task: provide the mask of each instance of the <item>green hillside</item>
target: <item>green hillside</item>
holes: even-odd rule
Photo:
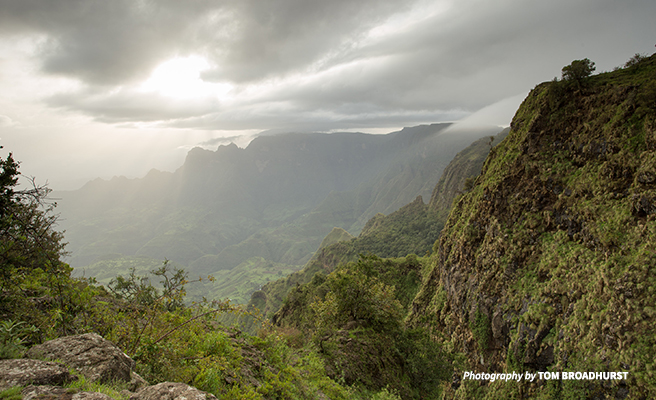
[[[499,372],[627,371],[627,380],[545,380],[515,382],[459,380],[449,387],[448,398],[652,398],[656,393],[654,354],[656,350],[654,296],[656,249],[656,55],[619,70],[577,80],[556,81],[540,84],[530,93],[515,115],[509,136],[493,150],[470,191],[454,204],[431,261],[432,269],[412,305],[410,325],[430,328],[443,344],[466,357],[455,376],[462,377],[462,371]]]
[[[444,224],[453,199],[463,192],[467,179],[472,179],[479,174],[487,155],[491,148],[505,138],[509,131],[505,130],[494,137],[487,137],[479,139],[457,154],[445,169],[439,181],[433,190],[430,204],[425,204],[421,196],[387,216],[379,212],[365,224],[358,237],[340,241],[329,245],[323,244],[303,269],[288,276],[268,283],[252,296],[249,306],[259,309],[267,316],[271,316],[283,305],[283,300],[294,287],[310,282],[314,275],[319,272],[326,274],[331,272],[338,264],[358,260],[360,254],[371,254],[381,257],[403,257],[408,254],[416,254],[422,256],[430,252]]]
[[[63,234],[55,230],[56,219],[45,188],[17,191],[18,163],[10,156],[0,162],[0,358],[22,358],[30,346],[58,337],[88,332],[101,334],[135,360],[135,371],[151,383],[184,382],[225,399],[648,399],[656,397],[656,293],[656,56],[632,58],[622,69],[591,76],[592,62],[578,59],[563,69],[563,79],[536,85],[517,111],[509,131],[477,141],[456,156],[435,185],[429,205],[418,195],[390,214],[373,214],[362,226],[357,237],[335,224],[316,243],[322,246],[299,272],[289,264],[266,259],[300,256],[307,243],[293,238],[315,232],[312,223],[331,210],[350,227],[357,226],[371,199],[399,199],[395,178],[387,186],[376,178],[343,191],[329,190],[317,198],[315,207],[297,216],[301,202],[263,207],[275,211],[258,220],[262,199],[244,200],[229,219],[225,211],[201,205],[215,200],[214,188],[204,197],[186,197],[194,187],[211,181],[226,183],[249,172],[238,168],[207,169],[219,156],[242,158],[234,145],[213,152],[195,151],[183,174],[153,174],[160,182],[178,179],[185,191],[165,198],[154,196],[138,181],[91,182],[85,191],[105,207],[97,217],[89,207],[80,211],[78,235],[89,235],[90,251],[112,251],[92,264],[96,277],[72,277],[72,268],[63,261],[66,255]],[[144,249],[177,249],[207,270],[224,261],[213,258],[225,251],[238,265],[213,271],[221,278],[191,274],[174,262],[154,263]],[[83,380],[65,388],[70,397],[80,388],[111,393],[114,399],[127,399],[125,387],[112,382],[94,387]],[[423,127],[410,136],[389,136],[388,140],[426,145]],[[9,383],[0,398],[21,398],[21,388]],[[253,291],[248,307],[205,298],[226,296],[244,302]],[[145,238],[149,244],[128,256],[120,250]],[[223,201],[232,202],[250,190],[241,184]],[[265,139],[254,148],[271,150],[275,140]],[[326,172],[295,171],[310,180]],[[125,199],[115,195],[115,187],[128,188]],[[206,252],[221,241],[228,244],[219,252]],[[275,167],[289,172],[289,160]],[[406,179],[408,192],[419,181]],[[261,252],[246,259],[249,247]],[[382,178],[401,164],[397,164],[377,176]],[[404,165],[399,171],[420,171]],[[297,183],[286,181],[288,191]],[[382,146],[373,151],[380,158]]]

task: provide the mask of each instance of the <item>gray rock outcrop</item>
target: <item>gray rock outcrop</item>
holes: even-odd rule
[[[60,363],[26,359],[10,359],[6,360],[0,360],[0,391],[16,386],[39,385],[63,385],[73,380],[67,367]]]
[[[71,400],[73,394],[68,389],[61,387],[41,385],[37,386],[31,385],[21,390],[22,400],[31,400],[47,398],[49,400]]]
[[[136,394],[130,397],[130,400],[218,400],[215,396],[211,394],[182,383],[163,382],[159,384],[146,387]]]
[[[103,393],[95,392],[79,392],[77,393],[73,390],[60,387],[50,386],[29,386],[21,391],[22,400],[113,400],[111,397]]]
[[[109,383],[118,381],[123,382],[130,382],[133,378],[133,370],[135,366],[135,362],[112,343],[106,340],[99,335],[94,333],[58,338],[33,347],[27,353],[27,357],[42,359],[56,359],[77,370],[81,373],[91,382]]]
[[[88,381],[112,384],[119,382],[128,383],[129,390],[121,393],[132,400],[218,400],[215,396],[185,384],[166,382],[151,386],[133,371],[136,363],[112,343],[95,334],[86,334],[60,338],[32,347],[26,354],[30,359],[0,360],[0,391],[17,386],[26,386],[21,393],[24,400],[112,400],[107,394],[96,392],[80,392],[62,386],[78,378],[70,375],[69,368],[74,368],[85,376]],[[44,361],[33,358],[48,359],[56,359],[61,362]]]

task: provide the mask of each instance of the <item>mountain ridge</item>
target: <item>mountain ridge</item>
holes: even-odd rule
[[[486,135],[496,127],[467,132],[460,136],[441,134],[451,124],[434,124],[408,128],[385,135],[371,135],[359,133],[291,134],[258,137],[244,150],[234,145],[221,145],[214,151],[197,148],[190,151],[183,165],[173,173],[152,171],[142,179],[114,178],[110,181],[94,180],[77,191],[54,193],[59,199],[59,210],[71,253],[69,263],[76,268],[85,267],[87,275],[104,266],[93,264],[109,255],[129,257],[146,256],[160,260],[167,259],[185,267],[192,274],[209,274],[234,268],[251,257],[259,257],[297,269],[308,261],[325,236],[337,225],[356,234],[374,213],[395,211],[419,195],[428,198],[441,171],[453,155],[475,138]]]
[[[536,85],[515,114],[508,137],[490,153],[480,176],[472,183],[471,190],[455,202],[431,260],[432,267],[413,303],[408,323],[431,329],[441,342],[466,358],[463,370],[487,373],[499,372],[628,371],[627,379],[620,381],[542,380],[532,383],[524,381],[510,385],[498,381],[480,385],[478,381],[457,380],[449,388],[447,398],[651,398],[656,392],[653,355],[656,344],[653,307],[654,269],[656,265],[656,161],[656,54],[617,71],[582,78],[580,82],[556,81]]]

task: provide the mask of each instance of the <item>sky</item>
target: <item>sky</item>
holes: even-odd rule
[[[622,65],[635,54],[652,55],[656,50],[656,2],[652,0],[358,0],[0,0],[0,141],[2,157],[11,151],[21,163],[21,172],[54,189],[76,189],[94,177],[143,176],[152,168],[172,172],[181,165],[188,150],[196,146],[212,148],[233,142],[242,147],[261,133],[354,131],[384,133],[419,124],[460,121],[507,126],[520,103],[536,84],[559,77],[562,67],[577,59],[590,58],[601,73]]]

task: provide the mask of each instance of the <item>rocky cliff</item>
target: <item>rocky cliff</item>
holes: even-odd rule
[[[308,283],[317,272],[330,273],[338,264],[357,260],[360,254],[374,254],[380,257],[403,257],[409,254],[423,255],[430,251],[444,224],[453,200],[464,190],[465,182],[473,179],[478,175],[491,148],[506,137],[508,130],[504,130],[496,136],[485,137],[477,140],[457,154],[445,169],[433,191],[429,203],[425,204],[421,196],[387,216],[379,213],[368,220],[357,237],[341,236],[341,240],[335,240],[339,232],[345,232],[337,227],[326,238],[313,257],[303,269],[281,279],[269,282],[253,294],[249,306],[257,308],[270,317],[281,307],[284,298],[293,287]]]
[[[480,176],[472,183],[471,190],[456,201],[435,248],[431,272],[414,301],[409,323],[428,327],[466,360],[458,368],[475,372],[574,371],[628,371],[626,380],[541,380],[516,382],[460,380],[464,373],[457,372],[447,396],[459,398],[592,398],[652,398],[656,393],[655,364],[656,338],[653,332],[656,325],[656,154],[656,56],[651,56],[620,70],[589,77],[580,86],[556,81],[538,85],[525,100],[514,117],[509,136],[491,151]]]

